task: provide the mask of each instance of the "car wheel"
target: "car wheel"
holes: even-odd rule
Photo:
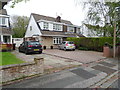
[[[41,54],[43,52],[41,51],[38,53]]]
[[[64,51],[67,51],[66,47],[65,49],[64,47]]]
[[[75,51],[75,49],[72,50]]]
[[[26,56],[28,53],[28,51],[26,49],[25,52]]]
[[[21,52],[20,47],[19,50],[18,48],[19,52]]]

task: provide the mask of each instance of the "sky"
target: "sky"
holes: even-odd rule
[[[25,4],[25,2],[21,2],[15,5],[15,7],[13,8],[9,7],[11,6],[11,2],[7,3],[9,4],[7,5],[3,8],[7,9],[8,15],[12,16],[14,15],[27,16],[29,17],[31,13],[34,13],[42,15],[54,17],[56,18],[58,15],[61,16],[62,19],[71,21],[74,25],[78,25],[79,26],[81,25],[83,20],[85,19],[86,15],[86,9],[82,9],[84,8],[80,5],[82,4],[76,5],[76,1],[74,0],[29,0],[31,1],[27,1]]]

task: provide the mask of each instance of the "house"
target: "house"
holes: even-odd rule
[[[85,37],[81,34],[80,27],[80,26],[73,25],[70,21],[64,20],[63,21],[59,15],[57,18],[55,18],[47,16],[45,16],[37,14],[32,13],[30,17],[28,26],[25,34],[25,38],[30,38],[35,37],[39,40],[42,45],[42,46],[46,46],[46,48],[51,48],[49,47],[53,46],[53,48],[57,48],[57,47],[64,39],[65,41],[67,37]]]
[[[0,44],[4,46],[4,47],[8,47],[5,45],[11,46],[12,42],[12,31],[10,27],[10,22],[9,17],[11,16],[7,15],[7,13],[6,9],[3,9],[4,5],[6,5],[8,1],[11,1],[9,0],[2,0],[1,2],[0,0],[0,5],[1,3],[2,7],[0,7]]]

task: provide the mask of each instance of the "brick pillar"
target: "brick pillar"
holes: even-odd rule
[[[112,57],[113,56],[112,51],[113,53],[112,48],[111,50],[108,46],[104,46],[103,49],[103,56],[108,57]]]

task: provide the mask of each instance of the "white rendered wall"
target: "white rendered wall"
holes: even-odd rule
[[[39,28],[38,27],[36,22],[33,16],[31,16],[30,19],[27,29],[25,36],[26,37],[32,37],[34,35],[39,34],[37,35],[42,35]],[[30,28],[32,25],[32,31]]]

